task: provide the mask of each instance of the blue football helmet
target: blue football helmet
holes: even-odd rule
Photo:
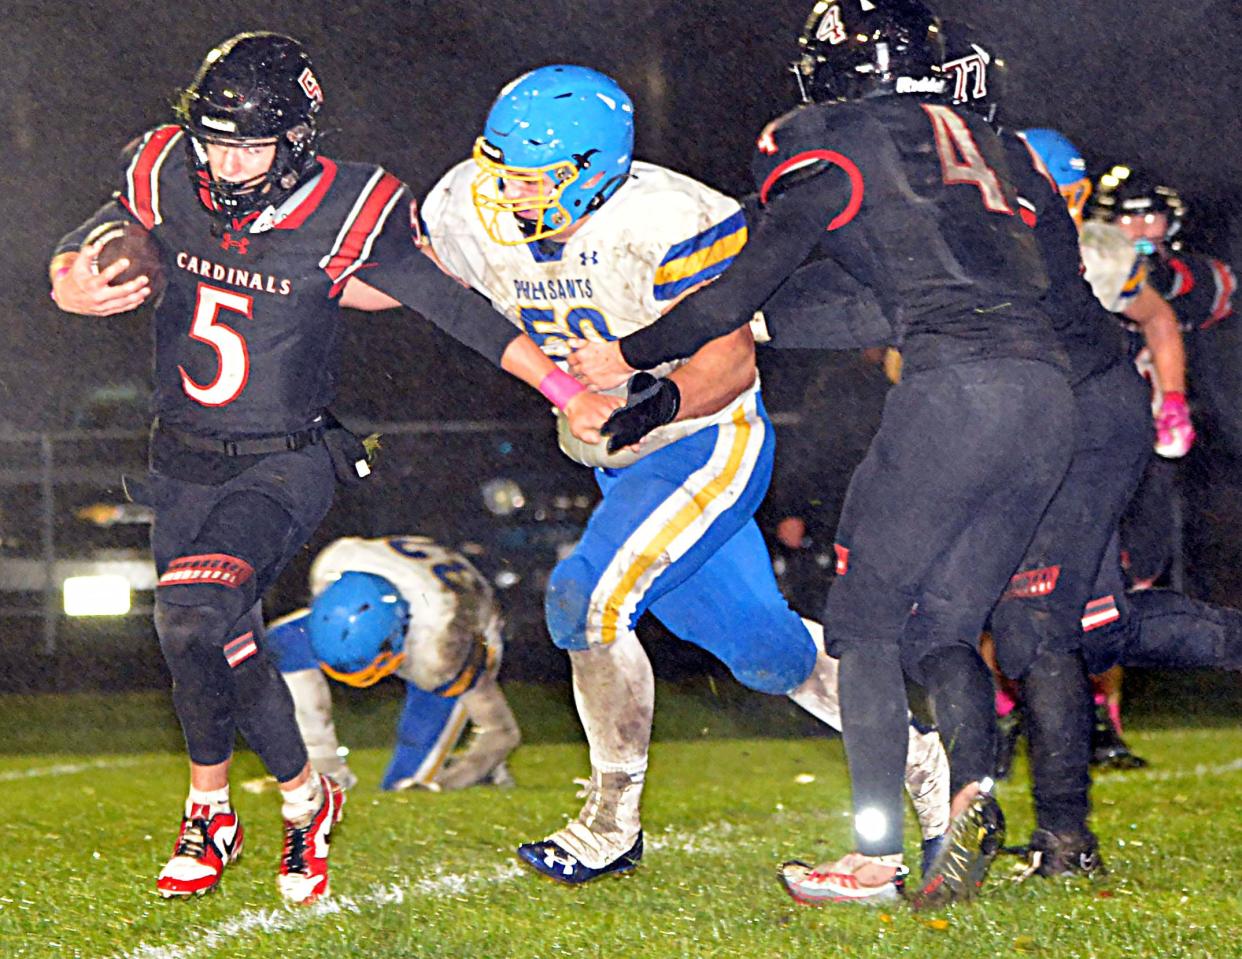
[[[490,239],[504,245],[518,245],[555,236],[598,208],[625,182],[631,168],[634,133],[633,107],[629,96],[608,76],[583,66],[551,65],[524,74],[503,89],[488,114],[483,135],[477,139],[472,156],[480,170],[471,188],[477,213]]]
[[[1087,202],[1091,195],[1093,187],[1087,173],[1085,161],[1077,147],[1067,137],[1055,130],[1044,128],[1034,128],[1021,131],[1021,135],[1042,161],[1066,202],[1070,212],[1076,223],[1081,226]]]
[[[392,583],[382,576],[363,572],[347,571],[313,601],[308,621],[310,643],[323,671],[332,678],[356,687],[368,687],[394,672],[405,659],[404,644],[410,616],[408,603]]]

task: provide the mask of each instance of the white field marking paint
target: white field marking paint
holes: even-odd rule
[[[1193,767],[1177,769],[1151,769],[1144,771],[1119,771],[1118,780],[1128,781],[1137,779],[1148,782],[1161,782],[1221,775],[1242,771],[1242,756],[1225,763],[1209,765],[1199,764]],[[1094,779],[1106,780],[1106,771],[1096,771],[1092,774]]]
[[[143,945],[114,955],[111,959],[183,959],[209,953],[231,940],[254,932],[269,933],[286,932],[305,926],[322,917],[396,905],[412,899],[439,899],[468,894],[484,886],[504,884],[533,875],[521,866],[505,864],[481,872],[444,874],[416,881],[401,881],[385,885],[377,885],[356,897],[332,896],[305,908],[246,910],[235,917],[210,928],[198,931],[192,943],[163,946]],[[730,835],[734,827],[728,822],[711,824],[690,832],[668,830],[654,837],[646,847],[651,850],[676,850],[688,853],[719,854],[733,849],[736,845],[716,840]]]
[[[64,764],[15,770],[0,771],[0,782],[13,782],[42,777],[70,775],[97,770],[124,768],[143,764],[149,760],[138,757],[104,759],[83,763]]]

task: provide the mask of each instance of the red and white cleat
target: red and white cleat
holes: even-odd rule
[[[899,861],[893,863],[852,852],[836,862],[818,867],[796,860],[784,862],[778,871],[778,876],[786,892],[797,901],[806,905],[844,904],[877,905],[897,901],[902,897],[907,870]]]
[[[308,905],[329,893],[328,856],[332,829],[342,817],[346,795],[338,783],[326,776],[320,775],[322,798],[320,807],[301,821],[284,820],[285,839],[277,880],[280,893],[289,904]]]
[[[183,819],[172,857],[164,867],[157,880],[157,890],[163,898],[184,897],[204,894],[216,887],[226,865],[240,858],[243,845],[243,828],[235,811],[219,812],[213,815],[207,805],[195,804]]]

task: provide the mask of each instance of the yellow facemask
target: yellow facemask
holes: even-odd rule
[[[573,219],[560,201],[563,191],[578,178],[580,171],[571,161],[564,161],[538,168],[509,167],[494,157],[495,152],[481,136],[474,145],[473,160],[480,169],[471,186],[473,202],[481,223],[489,238],[502,245],[517,246],[552,237],[566,229]],[[520,213],[533,215],[520,217],[534,228],[521,232],[516,239],[502,228],[510,218]],[[505,196],[504,183],[534,187],[527,196]]]

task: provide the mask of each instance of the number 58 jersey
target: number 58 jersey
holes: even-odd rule
[[[471,186],[479,168],[469,159],[447,172],[424,199],[421,213],[434,249],[448,270],[486,296],[493,306],[556,360],[570,354],[570,339],[611,341],[652,323],[687,291],[722,274],[746,242],[748,227],[738,202],[686,176],[653,164],[634,161],[629,179],[564,242],[524,243],[515,218],[500,224],[514,244],[503,245],[488,238],[473,204]],[[715,415],[669,424],[653,432],[644,443],[643,455],[708,426],[730,421],[739,407],[754,411],[756,384]],[[636,455],[629,451],[609,455],[602,447],[582,444],[561,428],[562,451],[584,465],[618,467],[632,462]],[[672,368],[669,364],[655,371],[660,375]]]

